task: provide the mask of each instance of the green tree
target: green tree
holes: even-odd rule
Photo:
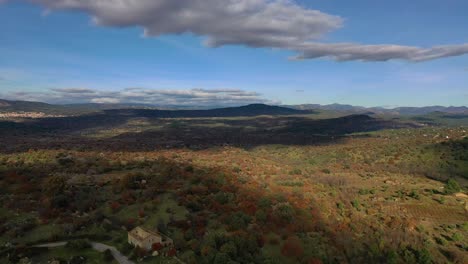
[[[255,219],[256,217],[257,222],[264,223],[266,222],[267,218],[267,214],[263,209],[259,209],[255,214]]]
[[[251,217],[248,215],[242,212],[235,212],[235,213],[231,215],[229,222],[230,227],[234,230],[243,229],[245,229],[250,222],[251,221]]]
[[[290,222],[293,220],[295,213],[294,209],[288,203],[284,203],[277,206],[274,212],[275,212],[276,217],[278,217],[281,221],[289,223]]]
[[[108,249],[106,249],[103,253],[103,258],[105,262],[112,262],[110,261],[114,260],[114,258],[111,251]]]

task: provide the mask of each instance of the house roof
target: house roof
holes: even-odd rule
[[[141,241],[144,240],[149,237],[152,236],[160,237],[166,239],[170,239],[170,238],[163,234],[157,231],[148,229],[140,226],[138,226],[129,232],[130,235],[136,239]]]

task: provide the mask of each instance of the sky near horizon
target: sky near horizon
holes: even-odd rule
[[[281,104],[334,103],[384,107],[442,105],[468,106],[468,0],[404,0],[386,1],[364,0],[345,1],[331,0],[178,0],[44,0],[16,1],[0,0],[0,98],[44,101],[54,103],[86,102],[113,103],[189,104],[234,105],[257,102]]]

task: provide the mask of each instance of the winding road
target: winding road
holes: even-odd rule
[[[113,256],[118,263],[123,264],[136,264],[132,261],[131,261],[125,256],[118,251],[115,247],[107,245],[102,243],[94,242],[90,242],[91,245],[93,249],[99,252],[103,252],[108,249],[110,250]],[[62,242],[58,242],[42,244],[32,246],[32,247],[41,248],[49,248],[60,247],[64,246],[69,242],[65,241],[60,241]]]

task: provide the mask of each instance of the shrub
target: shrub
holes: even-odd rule
[[[367,189],[361,189],[357,192],[361,195],[364,195],[369,194],[369,190]]]
[[[192,172],[190,173],[194,172],[194,167],[191,165],[189,165],[185,167],[185,171],[188,172]]]
[[[462,230],[467,231],[468,231],[468,222],[465,222],[460,226]]]
[[[459,185],[455,180],[451,179],[449,179],[445,185],[444,190],[446,195],[447,194],[452,194],[460,191],[461,189]]]
[[[302,173],[302,171],[300,169],[296,168],[291,171],[290,172],[291,175],[301,175]]]
[[[398,254],[394,251],[392,250],[388,252],[386,258],[386,263],[390,264],[394,264],[398,263]]]
[[[360,211],[360,202],[356,199],[355,199],[351,202],[352,204],[352,205],[356,210]]]
[[[418,262],[419,263],[424,264],[428,264],[432,263],[432,257],[427,249],[423,248],[425,249],[423,249],[416,251],[416,255]]]
[[[443,246],[447,245],[447,242],[444,238],[440,237],[436,237],[435,239],[436,243]]]
[[[409,195],[409,197],[419,200],[420,199],[420,195],[418,194],[416,190],[412,190]]]
[[[340,202],[339,202],[337,203],[336,204],[336,205],[341,215],[343,215],[345,208],[344,209],[344,204]]]
[[[301,187],[305,184],[303,182],[295,181],[283,181],[278,184],[282,186],[293,187]]]
[[[458,233],[454,233],[451,238],[452,238],[453,241],[459,241],[463,239],[463,236]]]

